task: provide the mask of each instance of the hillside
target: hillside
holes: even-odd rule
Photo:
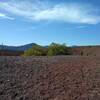
[[[72,47],[68,47],[69,54],[71,55],[75,55],[88,56],[100,56],[100,46],[76,46]],[[33,48],[31,47],[35,46],[39,44],[32,43],[28,44],[21,46],[10,46],[2,45],[4,46],[0,45],[0,57],[1,55],[8,56],[21,56],[19,55],[23,54],[24,51],[30,49],[28,48]],[[45,49],[49,47],[47,46],[43,46]]]
[[[23,54],[24,52],[23,51],[19,51],[9,50],[0,50],[0,56],[19,56]]]
[[[100,46],[78,46],[74,47],[71,47],[71,51],[73,55],[79,55],[92,56],[100,56]]]
[[[26,58],[16,57],[0,57],[0,100],[100,100],[100,57],[88,57],[70,56],[58,56],[54,57],[30,57]]]
[[[29,50],[28,49],[33,47],[34,46],[38,44],[33,43],[29,43],[31,44],[28,44],[20,46],[10,46],[4,45],[0,45],[0,56],[19,56],[23,54],[25,50]]]
[[[0,45],[0,49],[3,50],[1,49],[6,50],[7,50],[11,51],[9,50],[14,51],[24,51],[32,47],[33,46],[38,44],[32,43],[28,44],[19,46],[10,46],[4,45]]]

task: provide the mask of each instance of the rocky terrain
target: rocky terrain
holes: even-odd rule
[[[70,47],[71,51],[71,55],[78,55],[91,56],[100,56],[100,45],[96,46],[80,46]]]
[[[1,55],[0,60],[0,100],[100,100],[100,57],[90,56],[92,57],[82,56],[66,56],[46,57],[29,57],[25,58],[19,57],[2,57]]]

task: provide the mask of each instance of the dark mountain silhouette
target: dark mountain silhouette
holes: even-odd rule
[[[28,44],[20,46],[10,46],[4,45],[0,45],[0,50],[5,50],[18,51],[24,51],[32,47],[33,46],[38,45],[34,43],[29,43],[31,44]]]

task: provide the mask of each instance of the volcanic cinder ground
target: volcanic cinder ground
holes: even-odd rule
[[[59,56],[55,57],[29,57],[25,58],[19,57],[0,57],[0,100],[100,100],[100,57],[92,57],[94,56],[89,57],[83,56],[85,57],[79,56]]]

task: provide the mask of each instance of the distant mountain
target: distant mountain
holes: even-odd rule
[[[91,55],[95,55],[93,56],[98,55],[100,55],[100,45],[97,45],[93,46],[73,46],[69,47],[69,51],[70,51],[72,55],[86,55],[84,56]],[[9,53],[10,55],[10,51],[12,55],[19,55],[23,53],[25,50],[29,50],[28,49],[33,47],[34,46],[39,45],[35,43],[32,43],[28,44],[20,46],[14,46],[0,45],[0,50],[3,51],[8,52],[4,54],[6,54]],[[48,48],[48,44],[47,46],[44,46],[44,48]],[[13,54],[12,53],[13,51]]]
[[[19,51],[24,51],[38,44],[33,43],[29,43],[31,44],[28,44],[20,46],[10,46],[4,45],[0,45],[0,50],[6,50]]]

